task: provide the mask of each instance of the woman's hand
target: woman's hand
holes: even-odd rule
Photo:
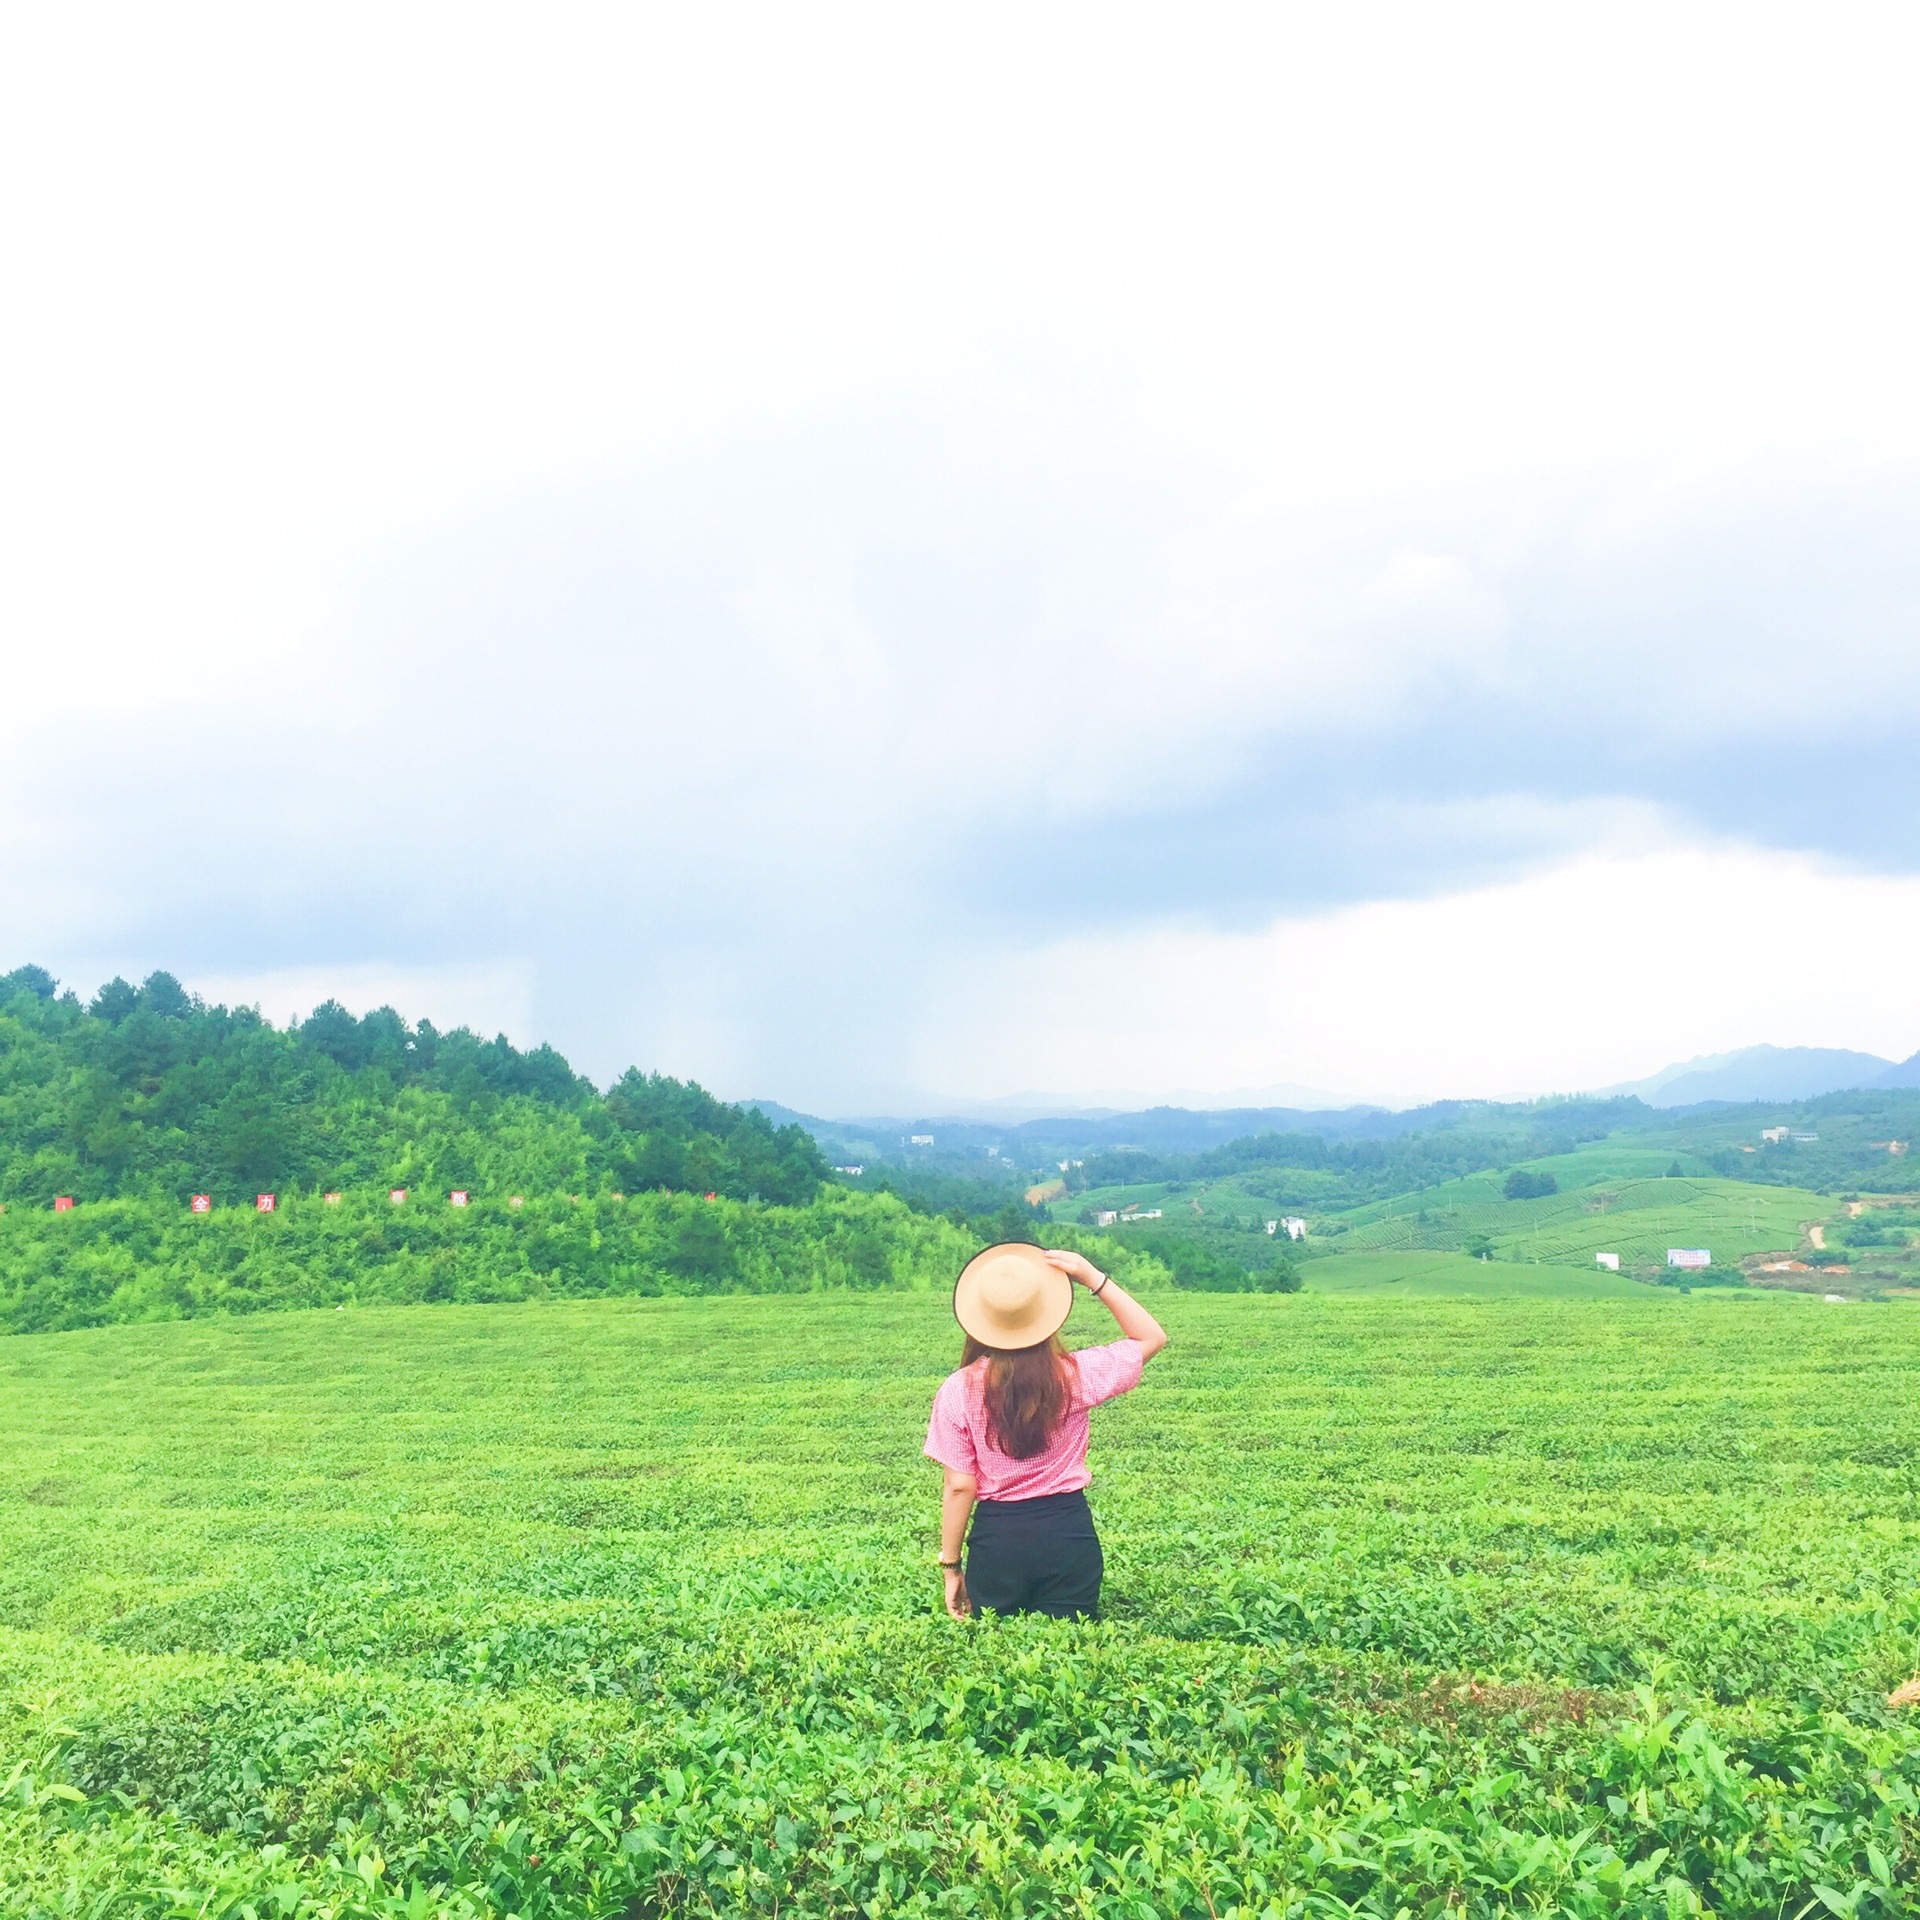
[[[971,1604],[965,1582],[964,1571],[961,1567],[942,1568],[945,1585],[945,1605],[947,1613],[956,1620],[968,1618],[971,1613]]]
[[[1043,1249],[1043,1259],[1065,1273],[1075,1282],[1090,1289],[1098,1285],[1105,1276],[1088,1260],[1078,1252],[1064,1249]]]
[[[1167,1336],[1155,1318],[1128,1294],[1118,1282],[1103,1274],[1080,1254],[1066,1250],[1044,1250],[1043,1257],[1073,1280],[1091,1290],[1092,1296],[1111,1312],[1123,1335],[1140,1343],[1144,1359],[1149,1359],[1165,1346]]]

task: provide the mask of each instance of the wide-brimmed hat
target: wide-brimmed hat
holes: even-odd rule
[[[1072,1308],[1073,1283],[1067,1274],[1047,1261],[1039,1248],[1023,1243],[1004,1243],[987,1248],[968,1263],[955,1282],[954,1314],[966,1333],[986,1347],[1011,1351],[1038,1345],[1051,1338],[1065,1322]]]

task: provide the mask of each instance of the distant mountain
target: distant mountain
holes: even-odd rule
[[[1878,1078],[1868,1084],[1874,1087],[1891,1089],[1920,1087],[1920,1051],[1903,1062],[1892,1067]]]
[[[1729,1053],[1702,1057],[1673,1065],[1646,1079],[1606,1089],[1609,1094],[1635,1095],[1653,1107],[1672,1108],[1710,1102],[1744,1103],[1804,1100],[1835,1091],[1878,1085],[1920,1085],[1920,1056],[1900,1068],[1880,1056],[1847,1050],[1759,1045]],[[1914,1070],[1913,1080],[1894,1080],[1888,1076]]]
[[[981,1159],[994,1150],[1021,1166],[1040,1166],[1053,1160],[1127,1148],[1156,1153],[1190,1153],[1262,1133],[1315,1135],[1327,1140],[1389,1139],[1456,1119],[1475,1103],[1445,1102],[1404,1112],[1359,1105],[1332,1111],[1286,1107],[1258,1107],[1203,1110],[1166,1106],[1119,1114],[1068,1113],[1008,1123],[955,1114],[824,1119],[766,1100],[744,1101],[777,1126],[793,1124],[806,1129],[833,1160],[894,1162],[921,1158],[928,1150],[908,1145],[914,1136],[930,1138],[935,1159]]]

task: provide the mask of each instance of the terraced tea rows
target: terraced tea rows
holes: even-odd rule
[[[1798,1189],[1705,1178],[1649,1178],[1578,1188],[1535,1199],[1505,1200],[1492,1176],[1477,1176],[1354,1215],[1354,1223],[1338,1241],[1341,1250],[1403,1249],[1460,1250],[1484,1236],[1497,1257],[1563,1265],[1591,1264],[1596,1250],[1616,1252],[1625,1267],[1660,1267],[1670,1246],[1706,1246],[1720,1262],[1731,1264],[1752,1253],[1803,1244],[1806,1223],[1832,1215],[1834,1200]]]
[[[954,1356],[945,1302],[911,1294],[364,1310],[102,1329],[0,1342],[0,1912],[35,1916],[840,1914],[1367,1915],[1909,1913],[1920,1869],[1920,1732],[1883,1697],[1920,1664],[1920,1416],[1912,1392],[1920,1323],[1911,1310],[1646,1294],[1589,1301],[1170,1296],[1173,1348],[1095,1427],[1096,1506],[1108,1539],[1110,1617],[1096,1625],[951,1623],[935,1611],[933,1471],[918,1454],[930,1392]]]

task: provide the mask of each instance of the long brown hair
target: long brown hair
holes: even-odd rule
[[[963,1350],[962,1366],[986,1357],[985,1397],[988,1437],[995,1449],[1014,1459],[1030,1459],[1043,1451],[1069,1408],[1071,1359],[1056,1335],[1038,1345],[1012,1350],[992,1349],[968,1335]]]

